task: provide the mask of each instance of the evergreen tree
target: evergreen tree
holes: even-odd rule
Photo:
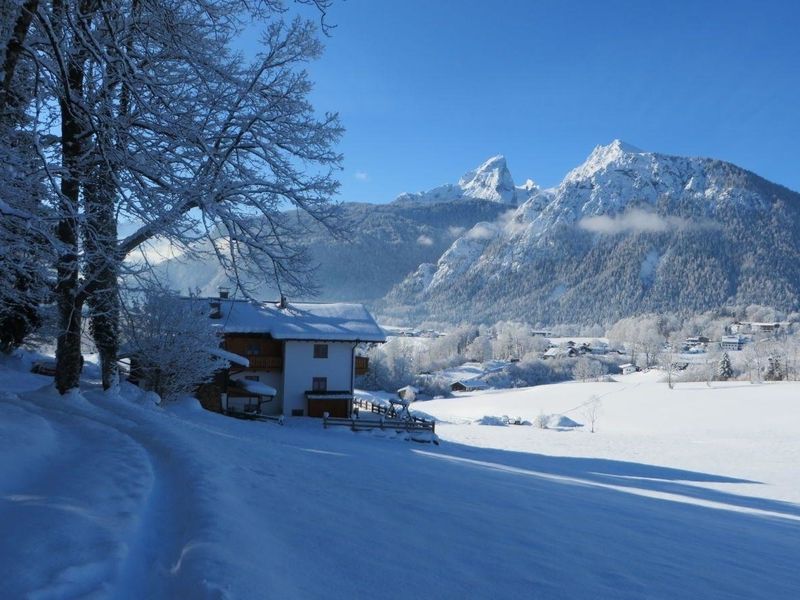
[[[770,356],[768,359],[768,365],[766,374],[765,379],[769,381],[779,381],[783,380],[783,369],[779,358],[775,356]]]
[[[718,370],[717,374],[719,380],[726,381],[733,377],[733,372],[729,356],[727,352],[724,352],[721,357],[718,364]]]

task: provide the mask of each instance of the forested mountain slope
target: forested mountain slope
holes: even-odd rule
[[[509,217],[497,222],[480,224],[457,239],[435,264],[424,264],[390,292],[379,308],[385,315],[458,321],[467,313],[472,321],[494,321],[502,318],[525,319],[531,322],[608,322],[627,315],[655,311],[691,312],[715,308],[723,305],[759,303],[793,311],[800,303],[800,195],[729,163],[711,159],[677,157],[642,151],[617,140],[594,150],[584,164],[569,172],[558,187],[536,192]]]
[[[435,262],[462,233],[481,221],[494,221],[536,192],[536,185],[530,180],[523,186],[515,186],[503,157],[496,155],[462,177],[458,184],[449,184],[424,192],[402,194],[388,204],[342,203],[339,214],[343,229],[340,236],[334,238],[329,231],[303,214],[296,215],[301,222],[299,229],[306,232],[303,241],[309,247],[311,262],[317,265],[315,280],[319,288],[318,297],[330,301],[344,300],[370,302],[380,299],[394,286],[421,264]],[[214,293],[219,285],[230,285],[224,273],[210,255],[208,261],[167,260],[158,266],[158,271],[172,288],[182,291],[198,288],[204,293]],[[274,297],[277,291],[266,287],[257,287],[256,294],[266,298]]]

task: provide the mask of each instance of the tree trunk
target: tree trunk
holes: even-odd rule
[[[57,238],[61,245],[56,263],[57,276],[56,295],[59,318],[59,332],[56,351],[56,388],[63,394],[71,389],[79,387],[81,364],[81,316],[82,302],[78,294],[79,273],[78,246],[78,223],[82,160],[82,146],[81,141],[84,128],[76,110],[82,94],[84,74],[82,60],[74,47],[69,54],[67,76],[59,103],[61,122],[62,166],[64,171],[60,185],[61,196],[58,207],[60,218],[56,229]]]
[[[114,188],[109,165],[99,160],[94,169],[91,178],[85,189],[84,197],[86,221],[84,232],[84,245],[87,258],[86,274],[87,282],[87,300],[90,310],[90,329],[100,357],[103,389],[109,389],[117,383],[117,364],[119,321],[120,308],[119,304],[117,262],[116,257],[117,229],[114,211]]]
[[[15,71],[35,12],[38,6],[38,0],[26,0],[20,8],[10,37],[5,45],[2,63],[3,75],[2,88],[0,92],[0,113],[4,112],[8,104],[16,106],[20,104],[13,89]],[[8,2],[2,2],[3,14],[9,9]]]

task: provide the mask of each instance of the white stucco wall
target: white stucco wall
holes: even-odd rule
[[[283,396],[283,414],[290,417],[293,410],[302,409],[307,416],[307,404],[304,392],[312,389],[312,382],[314,377],[326,377],[328,391],[352,391],[353,355],[355,344],[350,342],[328,342],[328,359],[315,359],[313,354],[314,342],[287,341],[284,348]]]

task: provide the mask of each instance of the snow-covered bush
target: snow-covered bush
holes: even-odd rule
[[[542,412],[541,411],[534,420],[534,425],[541,429],[547,429],[550,419],[550,415],[547,415]]]
[[[451,390],[449,381],[442,377],[438,377],[434,375],[419,375],[414,380],[414,384],[422,395],[433,398],[437,396],[442,397],[446,397],[450,396]]]
[[[211,353],[220,346],[220,334],[210,326],[208,318],[209,308],[207,303],[195,298],[181,298],[169,292],[154,289],[147,292],[124,311],[123,334],[125,353],[130,355],[142,387],[157,393],[165,400],[172,400],[182,395],[192,393],[200,384],[210,380],[214,373],[227,365],[226,361]]]

